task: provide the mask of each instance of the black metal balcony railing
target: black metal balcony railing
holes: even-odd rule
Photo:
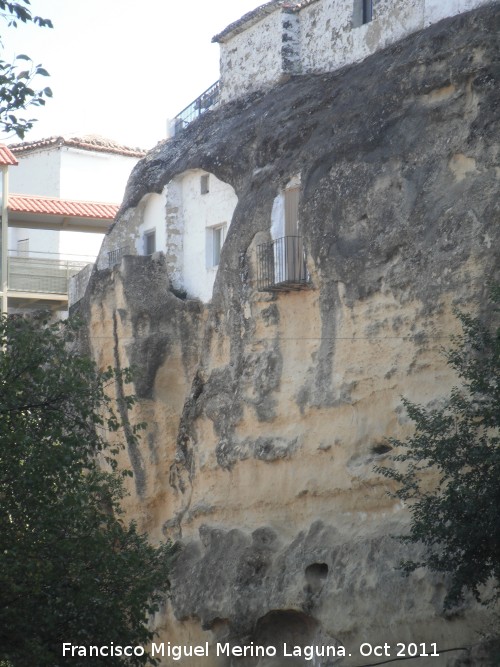
[[[129,246],[128,245],[121,247],[108,251],[108,263],[109,269],[116,265],[119,264],[123,256],[130,254]]]
[[[220,98],[220,81],[217,81],[177,115],[175,117],[175,134],[186,128],[193,121],[207,111],[214,107],[218,102]]]
[[[257,246],[257,285],[259,291],[284,291],[304,289],[309,286],[310,277],[307,271],[302,237],[296,236],[286,236],[267,243]]]

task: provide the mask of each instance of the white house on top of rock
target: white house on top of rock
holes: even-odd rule
[[[328,72],[362,60],[371,54],[446,17],[455,15],[489,3],[492,0],[272,0],[255,9],[227,27],[211,40],[220,44],[221,102],[226,102],[252,91],[268,87],[291,75]]]
[[[181,130],[206,110],[252,91],[269,88],[292,75],[329,72],[359,61],[401,39],[442,19],[488,4],[492,0],[271,0],[245,15],[213,38],[220,46],[220,99],[217,84],[202,95],[178,115],[172,126]],[[161,194],[151,193],[145,196],[135,210],[106,239],[99,260],[99,268],[113,267],[126,254],[152,255],[159,250],[165,254],[172,287],[190,297],[210,301],[221,252],[238,201],[232,186],[201,170],[191,170],[178,175],[166,185]],[[298,173],[275,197],[270,223],[270,241],[257,247],[257,289],[268,290],[302,289],[309,281],[300,232],[299,212],[300,178]]]

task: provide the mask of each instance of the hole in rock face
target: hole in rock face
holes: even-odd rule
[[[289,647],[295,646],[304,647],[314,645],[319,629],[319,622],[305,613],[293,610],[276,610],[268,613],[257,621],[253,640],[256,645],[276,647],[276,656],[260,658],[256,665],[260,667],[306,667],[312,664],[303,657],[283,656],[283,649],[284,643]]]
[[[328,574],[328,565],[325,563],[314,563],[306,567],[305,572],[305,576],[309,592],[314,594],[320,591]]]
[[[381,455],[387,453],[392,450],[392,448],[388,443],[382,442],[377,444],[372,447],[372,452],[377,455]]]
[[[306,579],[319,579],[323,580],[327,577],[329,569],[327,563],[314,563],[306,567],[305,571]]]

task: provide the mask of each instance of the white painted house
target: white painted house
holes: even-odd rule
[[[36,308],[47,308],[64,313],[67,308],[69,279],[94,261],[99,252],[104,235],[116,215],[130,171],[146,151],[129,148],[97,136],[77,138],[53,137],[36,141],[13,144],[8,148],[18,163],[9,170],[10,183],[8,201],[9,220],[8,239],[8,311]]]
[[[293,75],[330,72],[356,62],[440,20],[492,2],[492,0],[271,0],[245,15],[213,38],[220,46],[220,81],[202,94],[170,123],[173,133],[181,131],[205,111],[256,90],[265,90]],[[115,266],[125,254],[153,255],[157,251],[164,252],[172,286],[189,297],[210,301],[222,248],[238,200],[232,186],[201,170],[191,170],[178,175],[165,186],[161,194],[149,193],[106,238],[98,262],[101,269]],[[270,241],[257,246],[257,287],[262,290],[286,290],[307,288],[309,280],[300,233],[299,209],[300,175],[296,175],[276,196],[270,220]]]
[[[18,166],[10,171],[10,193],[34,195],[72,200],[118,204],[122,200],[126,183],[132,169],[146,151],[125,147],[103,138],[92,135],[78,138],[53,137],[36,141],[15,144],[8,146],[18,161]],[[92,260],[98,255],[104,233],[89,232],[51,231],[36,229],[10,229],[9,234],[9,250],[13,252],[53,254],[66,258],[78,255]]]
[[[211,40],[220,44],[221,103],[226,102],[252,91],[267,88],[291,75],[328,72],[359,61],[407,36],[440,20],[489,3],[493,0],[272,0],[255,9],[227,27]]]
[[[175,177],[164,188],[161,194],[151,193],[144,197],[134,211],[132,218],[128,223],[115,227],[110,235],[105,238],[102,251],[98,261],[99,268],[104,269],[118,263],[124,254],[151,255],[160,250],[165,254],[172,286],[180,292],[184,292],[191,298],[198,298],[205,302],[210,300],[223,246],[237,202],[237,197],[231,185],[220,180],[213,174],[198,169],[187,171]]]

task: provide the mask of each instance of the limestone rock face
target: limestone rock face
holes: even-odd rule
[[[171,291],[164,257],[126,257],[118,268],[94,273],[82,308],[89,320],[89,348],[100,364],[134,365],[138,369],[136,419],[149,423],[140,447],[129,447],[122,460],[135,472],[127,509],[155,539],[170,537],[183,545],[172,576],[172,600],[157,621],[163,641],[182,644],[211,642],[211,657],[185,658],[188,665],[334,664],[335,658],[240,659],[215,656],[215,643],[277,645],[345,645],[352,655],[341,664],[362,665],[371,659],[358,653],[362,642],[390,643],[396,658],[396,642],[436,642],[441,650],[472,645],[488,627],[487,611],[468,605],[448,617],[441,612],[446,583],[420,570],[406,580],[396,568],[405,551],[394,536],[406,531],[408,513],[387,494],[389,483],[374,472],[374,465],[387,460],[387,436],[403,437],[412,428],[401,406],[401,395],[430,406],[443,398],[456,381],[441,352],[459,328],[452,310],[457,307],[476,313],[486,306],[486,280],[498,278],[500,157],[499,12],[497,4],[436,24],[357,65],[332,74],[292,78],[264,95],[255,94],[206,114],[175,139],[160,144],[135,167],[111,239],[133,232],[135,210],[145,193],[159,192],[173,177],[189,169],[205,169],[233,186],[239,199],[222,253],[211,304],[180,298]],[[256,280],[256,245],[270,240],[271,211],[276,194],[298,173],[301,177],[299,221],[310,277],[309,289],[286,292],[259,292]],[[419,660],[419,665],[445,665],[465,656],[463,651]]]

